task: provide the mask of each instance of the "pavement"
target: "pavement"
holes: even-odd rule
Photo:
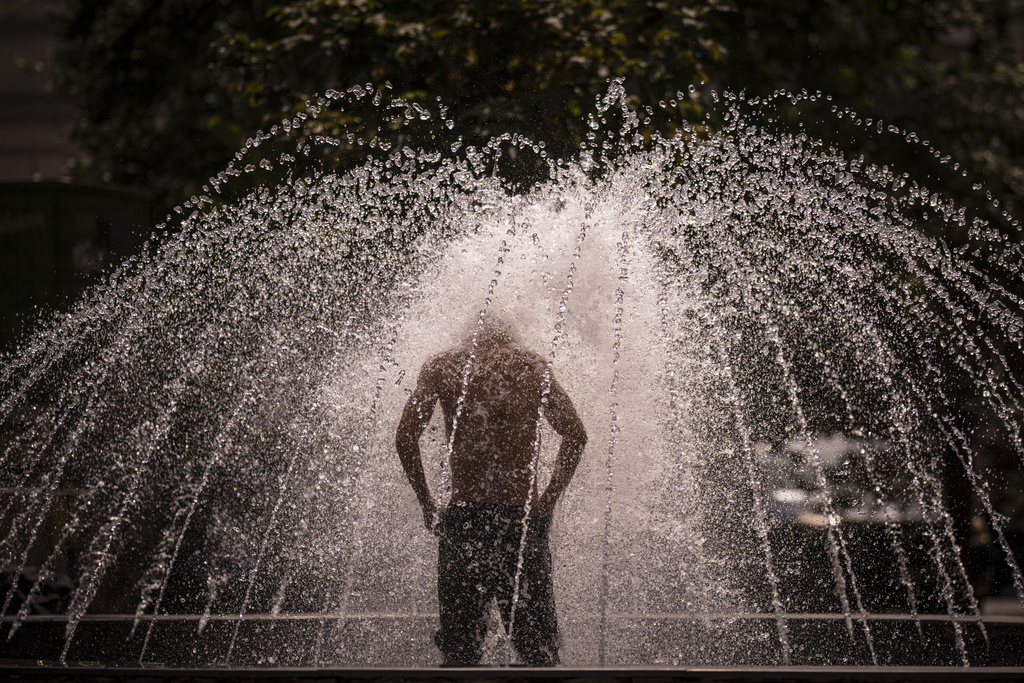
[[[416,669],[374,668],[370,669],[286,668],[161,669],[76,666],[61,667],[0,663],[0,681],[35,683],[220,683],[274,683],[280,681],[300,681],[304,683],[553,683],[561,681],[572,683],[764,683],[951,682],[1024,681],[1024,667],[802,667],[573,669],[560,667],[547,669],[518,668]]]

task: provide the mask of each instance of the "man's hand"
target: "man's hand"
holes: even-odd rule
[[[545,417],[562,439],[552,474],[547,487],[537,500],[537,507],[550,513],[554,510],[556,503],[570,482],[580,461],[587,439],[585,428],[568,396],[558,382],[551,378],[550,395],[544,411]]]
[[[419,439],[429,423],[437,399],[436,376],[429,361],[421,371],[416,388],[405,405],[396,433],[396,449],[403,468],[421,505],[426,528],[436,535],[437,517],[437,508],[428,488],[419,446]]]
[[[436,536],[439,534],[438,527],[439,523],[439,519],[437,507],[432,499],[422,505],[423,518],[426,529]]]

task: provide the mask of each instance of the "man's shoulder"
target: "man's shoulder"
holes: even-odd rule
[[[542,356],[530,350],[520,347],[505,349],[498,357],[499,363],[511,368],[515,368],[517,373],[524,373],[529,376],[535,376],[539,377],[543,374],[547,367],[547,363]]]
[[[451,348],[435,354],[428,359],[427,364],[442,364],[456,362],[460,359],[464,359],[467,352],[465,349],[459,348]]]
[[[453,372],[465,362],[465,352],[458,349],[450,349],[436,354],[432,356],[424,363],[423,368],[425,372],[429,372],[433,374],[447,374]]]
[[[520,347],[516,349],[516,353],[523,363],[528,365],[535,370],[542,371],[547,367],[547,360],[541,355],[531,350]]]

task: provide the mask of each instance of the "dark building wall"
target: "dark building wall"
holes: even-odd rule
[[[50,62],[58,45],[53,18],[54,0],[0,0],[0,181],[53,179],[63,176],[67,159],[72,149],[67,136],[75,117],[74,106],[54,87]]]

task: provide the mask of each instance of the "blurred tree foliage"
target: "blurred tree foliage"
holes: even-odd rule
[[[143,186],[155,191],[170,205],[191,194],[214,169],[222,168],[250,131],[251,121],[238,118],[237,107],[219,85],[211,47],[225,28],[254,30],[270,8],[269,3],[197,2],[178,0],[151,2],[144,0],[71,0],[62,4],[60,18],[65,47],[57,62],[57,80],[78,105],[80,117],[71,135],[81,151],[72,166],[72,173],[80,178]]]
[[[69,45],[61,60],[65,86],[81,105],[83,118],[74,134],[83,151],[76,170],[81,175],[154,188],[172,203],[189,196],[225,165],[250,134],[292,115],[307,100],[331,88],[342,90],[355,84],[392,85],[390,97],[437,98],[450,107],[458,130],[470,145],[509,131],[545,141],[554,157],[571,155],[581,141],[594,97],[605,92],[609,77],[624,77],[629,91],[648,103],[673,95],[679,85],[707,78],[709,66],[722,54],[721,44],[710,36],[709,22],[729,8],[722,0],[545,0],[467,0],[460,2],[389,0],[296,0],[286,3],[177,0],[67,0],[63,33]],[[346,113],[326,122],[324,133],[337,134],[342,123],[358,134],[363,121]]]
[[[832,104],[857,112],[859,118],[914,133],[929,145],[906,145],[890,135],[842,125],[826,110],[800,119],[812,135],[877,163],[894,163],[924,184],[950,192],[969,205],[984,203],[979,209],[998,221],[1004,208],[1020,217],[1024,195],[1024,1],[1013,0],[748,0],[734,13],[722,16],[723,40],[730,54],[716,69],[717,81],[753,95],[770,93],[775,89],[819,91],[833,96]],[[979,180],[1001,200],[997,211],[969,187]],[[928,147],[953,158],[943,166],[936,162]],[[969,170],[969,181],[951,167],[958,161]]]
[[[1001,200],[1001,208],[979,207],[997,218],[1003,209],[1019,215],[1024,187],[1024,0],[685,0],[463,0],[312,0],[233,2],[226,0],[65,0],[63,22],[67,47],[61,59],[63,85],[78,101],[83,115],[74,135],[82,151],[76,162],[76,175],[153,188],[172,204],[192,195],[227,162],[251,134],[292,115],[316,94],[357,84],[392,85],[389,96],[444,101],[456,119],[456,130],[470,145],[510,131],[545,141],[552,156],[572,156],[585,133],[585,114],[612,77],[625,77],[627,91],[639,102],[653,105],[692,83],[708,80],[715,87],[766,95],[777,89],[823,91],[841,108],[915,134],[971,170],[970,182],[932,158],[925,147],[839,123],[827,109],[801,113],[807,102],[786,113],[790,121],[850,154],[896,165],[970,203],[982,203],[968,184],[980,180]],[[326,119],[322,133],[337,134],[342,124],[365,135],[358,111]],[[679,102],[685,116],[703,116],[700,99],[688,98]]]

